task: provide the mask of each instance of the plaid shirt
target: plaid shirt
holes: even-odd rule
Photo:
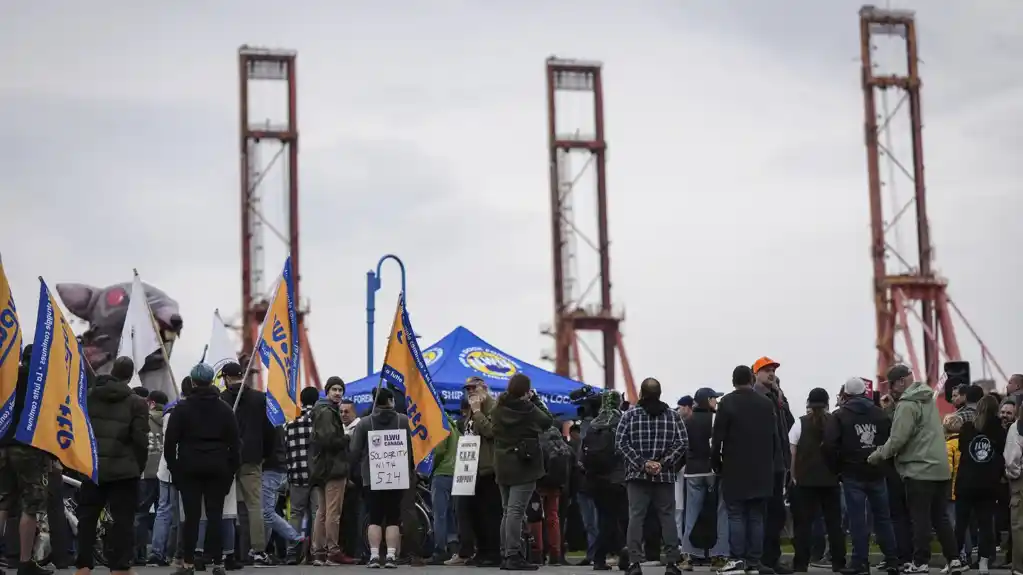
[[[630,409],[623,414],[616,433],[616,450],[624,456],[626,470],[626,480],[642,480],[658,483],[675,483],[677,475],[675,469],[688,448],[688,436],[680,415],[663,403],[665,411],[655,417],[638,405]],[[661,472],[655,475],[648,474],[644,468],[646,461],[657,461],[661,463]]]
[[[301,415],[293,421],[286,425],[286,440],[288,479],[290,484],[301,487],[308,486],[310,481],[309,464],[309,447],[313,426],[311,407],[303,407]]]

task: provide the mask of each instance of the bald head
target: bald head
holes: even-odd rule
[[[1013,374],[1009,379],[1007,391],[1010,393],[1015,393],[1023,391],[1023,374]]]
[[[640,388],[640,396],[644,398],[655,399],[659,399],[662,391],[660,382],[654,378],[647,378],[642,381]]]

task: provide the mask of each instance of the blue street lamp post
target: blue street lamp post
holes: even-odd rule
[[[401,272],[401,292],[405,295],[406,281],[406,274],[405,267],[401,259],[395,255],[391,254],[387,254],[378,261],[375,272],[371,270],[367,272],[367,305],[366,309],[367,317],[367,376],[372,375],[374,371],[374,343],[373,345],[374,331],[375,297],[376,293],[381,287],[381,282],[380,278],[382,265],[386,260],[391,259],[397,263]]]

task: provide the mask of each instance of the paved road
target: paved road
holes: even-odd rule
[[[259,573],[259,575],[327,575],[341,573],[357,574],[370,571],[364,567],[355,566],[351,567],[278,567],[257,569],[252,567],[230,573]],[[373,571],[381,574],[394,572],[418,575],[467,575],[471,573],[499,573],[496,569],[481,570],[462,567],[400,567],[392,571]],[[542,575],[589,575],[595,572],[592,567],[544,567],[535,573]],[[159,568],[142,567],[134,569],[140,575],[167,575],[173,572],[170,568]],[[660,575],[665,572],[663,567],[645,567],[642,572],[651,575]],[[809,573],[831,573],[830,569],[811,568]],[[1008,575],[1010,571],[1002,570],[992,570],[991,575]],[[698,567],[695,573],[710,573],[710,568]],[[931,569],[931,575],[938,575],[939,569]],[[970,571],[969,574],[976,575],[977,571]],[[622,572],[615,570],[612,574]]]

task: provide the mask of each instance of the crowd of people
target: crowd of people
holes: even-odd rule
[[[956,410],[942,419],[932,387],[914,380],[911,369],[897,364],[887,374],[888,395],[880,397],[858,376],[843,383],[833,404],[826,389],[814,388],[795,414],[776,374],[780,364],[766,357],[734,369],[729,394],[705,387],[669,406],[656,379],[643,380],[635,406],[614,391],[598,391],[583,400],[577,421],[557,422],[524,374],[514,374],[497,397],[479,376],[466,380],[460,413],[451,415],[451,434],[434,450],[429,477],[416,475],[402,492],[369,489],[371,431],[394,430],[411,439],[404,394],[386,385],[375,390],[372,409],[359,414],[339,377],[328,378],[323,394],[312,387],[301,391],[301,415],[277,428],[267,418],[265,394],[243,384],[245,359],[216,370],[200,362],[181,383],[181,400],[170,402],[165,394],[131,387],[135,366],[123,356],[89,388],[88,405],[99,465],[98,481],[83,480],[77,498],[76,556],[55,540],[50,560],[57,569],[73,566],[83,575],[96,567],[98,529],[104,562],[114,574],[127,575],[136,565],[173,566],[179,575],[209,570],[218,575],[250,565],[363,566],[394,569],[398,564],[490,567],[526,571],[566,563],[565,508],[569,500],[577,505],[588,549],[579,565],[640,575],[644,566],[660,565],[671,575],[706,565],[722,575],[793,574],[819,565],[847,575],[868,575],[872,568],[891,574],[929,572],[935,535],[943,557],[944,573],[958,575],[974,567],[986,575],[995,565],[1000,533],[1008,534],[1004,557],[1014,573],[1023,574],[1023,518],[1023,424],[1016,408],[1023,395],[1023,376],[1012,376],[1006,399],[969,384],[951,393]],[[63,513],[60,463],[49,454],[19,443],[10,432],[0,439],[0,528],[6,525],[5,554],[16,558],[18,575],[50,575],[36,553],[42,518],[53,530]],[[461,437],[478,437],[478,464],[471,496],[452,493]],[[424,539],[415,511],[420,484],[429,486],[432,532]],[[14,417],[24,407],[31,349],[25,349],[14,404]],[[792,562],[783,561],[782,543],[791,519]],[[884,558],[870,566],[870,535]]]

